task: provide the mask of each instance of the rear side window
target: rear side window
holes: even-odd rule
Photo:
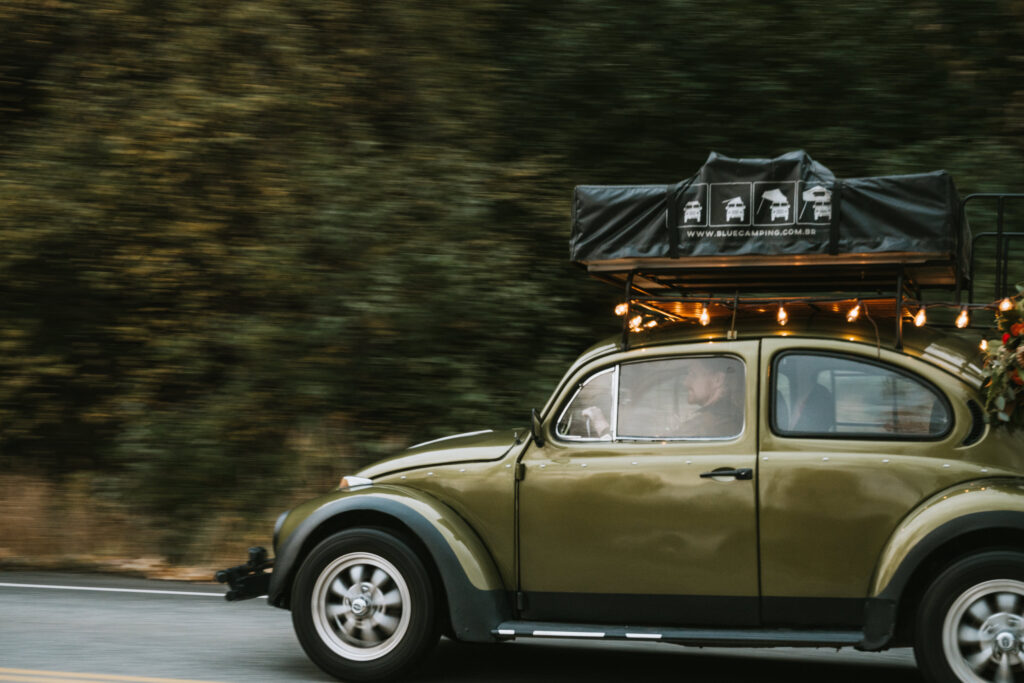
[[[779,355],[773,366],[773,383],[772,428],[781,435],[812,437],[903,439],[935,439],[947,435],[952,425],[952,414],[949,404],[938,390],[924,380],[898,369],[865,360],[807,352]]]

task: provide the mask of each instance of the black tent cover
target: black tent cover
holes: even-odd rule
[[[794,151],[772,159],[735,159],[712,152],[697,174],[684,181],[667,185],[582,185],[575,188],[570,246],[571,260],[585,264],[622,259],[673,258],[709,256],[912,253],[943,254],[952,262],[959,258],[965,269],[969,241],[966,225],[960,220],[960,200],[951,177],[943,171],[920,174],[837,180],[831,171],[802,151]]]

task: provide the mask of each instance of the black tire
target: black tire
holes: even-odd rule
[[[941,573],[924,594],[916,619],[914,645],[918,665],[928,680],[937,683],[1007,683],[1024,678],[1024,553],[1000,550],[980,553],[955,562]]]
[[[438,640],[437,600],[428,573],[419,557],[398,537],[380,529],[355,528],[332,535],[316,546],[300,567],[295,580],[291,607],[293,626],[300,642],[310,659],[326,672],[343,680],[356,682],[393,680],[406,674],[426,656]]]

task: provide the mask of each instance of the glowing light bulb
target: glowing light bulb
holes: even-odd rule
[[[787,324],[788,320],[788,315],[784,307],[780,303],[777,318],[778,324],[783,326]]]
[[[962,329],[968,326],[970,321],[967,307],[963,307],[960,312],[955,322],[956,327]]]
[[[614,311],[615,315],[620,317],[625,315],[628,311],[629,307],[627,303],[620,303],[615,306]]]
[[[702,306],[702,309],[699,317],[699,321],[702,326],[706,326],[710,323],[710,318],[709,313],[706,306]]]
[[[646,323],[646,327],[648,328],[652,328],[657,326],[658,325],[658,321],[654,319],[653,319]]]
[[[914,326],[920,327],[924,325],[927,321],[925,308],[926,307],[922,306],[917,313],[914,318]]]
[[[642,316],[638,315],[630,319],[629,324],[629,329],[635,332],[640,330],[642,325]]]
[[[858,301],[849,311],[846,317],[847,321],[851,323],[857,320],[859,316],[860,310],[860,304]]]
[[[988,343],[987,340],[983,339],[980,343],[980,349],[983,351],[987,351],[988,347]]]
[[[1008,297],[1002,300],[997,308],[1001,311],[1004,312],[1008,311],[1013,308],[1013,301]]]

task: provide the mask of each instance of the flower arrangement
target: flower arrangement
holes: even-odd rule
[[[1002,334],[1000,340],[993,340],[983,344],[986,357],[983,373],[986,378],[986,410],[1000,421],[1024,426],[1024,297],[1024,284],[1017,284],[1018,296],[1011,299],[1004,299],[999,306],[996,321]]]

